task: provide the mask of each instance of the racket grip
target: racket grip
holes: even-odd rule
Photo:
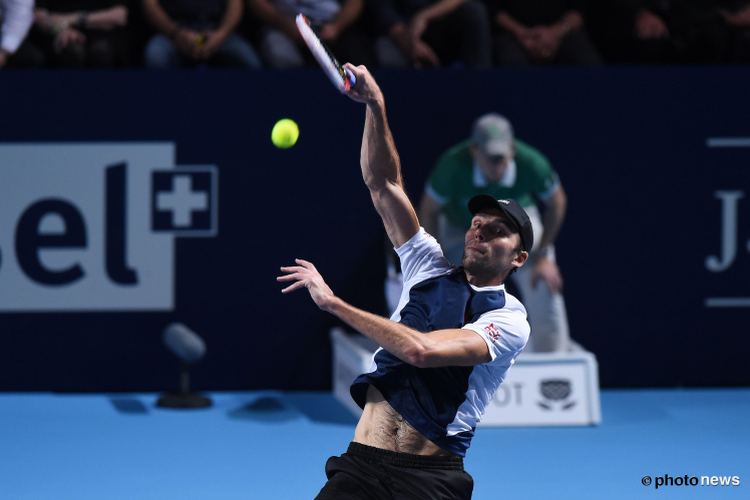
[[[344,70],[346,76],[349,83],[350,88],[352,88],[356,85],[357,81],[356,77],[352,71],[346,68]]]

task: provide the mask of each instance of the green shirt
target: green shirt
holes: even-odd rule
[[[442,155],[428,179],[426,189],[442,206],[442,211],[451,223],[461,227],[470,227],[472,217],[467,207],[469,199],[478,194],[488,194],[497,199],[515,199],[523,208],[534,204],[534,195],[542,200],[549,197],[559,184],[559,178],[546,157],[538,150],[516,139],[515,169],[515,179],[510,179],[512,172],[507,172],[500,181],[480,186],[475,185],[474,176],[474,162],[469,151],[471,141],[467,140],[453,147]]]

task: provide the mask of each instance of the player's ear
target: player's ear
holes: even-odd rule
[[[511,261],[511,264],[519,268],[524,265],[524,263],[528,260],[529,254],[528,252],[523,250],[519,250]]]

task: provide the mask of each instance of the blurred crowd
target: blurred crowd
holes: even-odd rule
[[[339,60],[375,67],[421,68],[425,67],[486,68],[495,66],[635,64],[741,64],[750,62],[750,0],[35,0],[0,0],[0,69],[137,67],[160,68],[207,66],[293,69],[314,63],[294,24],[296,13],[306,14],[313,27]]]

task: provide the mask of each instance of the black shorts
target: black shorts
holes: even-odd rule
[[[426,456],[393,452],[356,443],[350,443],[348,450],[340,457],[332,457],[327,461],[325,469],[328,481],[315,500],[367,499],[372,500],[397,499],[443,500],[454,499],[470,499],[473,491],[473,479],[463,468],[463,459],[459,457],[444,457]]]

